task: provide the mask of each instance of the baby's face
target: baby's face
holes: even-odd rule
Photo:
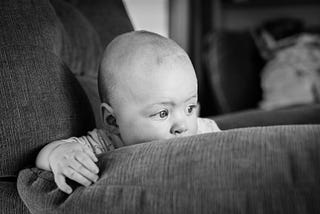
[[[125,145],[129,145],[154,140],[167,139],[175,137],[188,136],[193,135],[197,133],[197,116],[196,112],[197,104],[197,81],[193,67],[190,61],[178,59],[169,59],[159,65],[153,66],[152,63],[148,64],[139,65],[139,68],[149,70],[145,72],[134,72],[126,78],[123,78],[117,87],[117,94],[113,104],[114,113],[121,137]]]

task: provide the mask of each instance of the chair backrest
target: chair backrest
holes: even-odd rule
[[[1,149],[0,162],[0,177],[16,176],[19,170],[28,165],[33,164],[37,154],[44,145],[54,140],[75,136],[83,135],[89,130],[95,127],[93,113],[87,98],[84,92],[61,55],[63,51],[63,45],[66,45],[68,35],[51,4],[47,1],[40,0],[35,2],[7,0],[1,1],[0,24],[1,29],[0,44],[0,98],[1,102],[0,109],[0,145]]]
[[[208,89],[203,91],[209,95],[201,95],[209,100],[216,100],[216,112],[210,112],[210,109],[203,109],[205,115],[222,114],[257,107],[259,101],[261,100],[262,94],[260,83],[260,72],[264,64],[264,62],[260,56],[249,31],[219,31],[208,35],[208,39],[205,48],[204,58],[205,60],[205,72]],[[210,94],[211,91],[212,97],[208,97]]]

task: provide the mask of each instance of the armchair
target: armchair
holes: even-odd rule
[[[99,161],[101,172],[99,182],[87,188],[71,183],[76,189],[73,194],[67,195],[59,191],[53,180],[52,173],[34,168],[34,160],[39,150],[46,144],[54,140],[83,135],[98,124],[91,107],[96,100],[92,99],[95,92],[84,77],[94,78],[101,49],[116,35],[133,29],[120,0],[73,1],[65,2],[58,0],[2,0],[0,4],[0,78],[0,117],[0,153],[0,212],[4,214],[31,213],[208,213],[216,212],[225,213],[316,213],[320,211],[319,168],[320,164],[319,151],[320,125],[310,125],[310,115],[299,122],[307,125],[260,127],[230,130],[224,132],[129,146],[100,156]],[[230,118],[218,118],[218,124],[224,125],[224,129],[237,128]],[[319,109],[313,109],[314,118],[318,118]],[[264,121],[255,121],[255,125],[264,125]],[[269,125],[277,125],[276,118]],[[243,118],[243,123],[250,121]],[[290,124],[297,123],[293,119]]]

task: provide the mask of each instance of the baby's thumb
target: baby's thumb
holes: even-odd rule
[[[59,189],[64,192],[68,194],[71,194],[72,193],[72,189],[68,184],[67,186],[66,180],[64,175],[60,174],[55,174],[54,177],[54,179]]]

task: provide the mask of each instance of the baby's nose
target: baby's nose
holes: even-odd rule
[[[174,124],[170,130],[170,133],[176,136],[182,135],[188,131],[186,130],[188,130],[186,125],[182,123],[176,123],[178,124]]]

